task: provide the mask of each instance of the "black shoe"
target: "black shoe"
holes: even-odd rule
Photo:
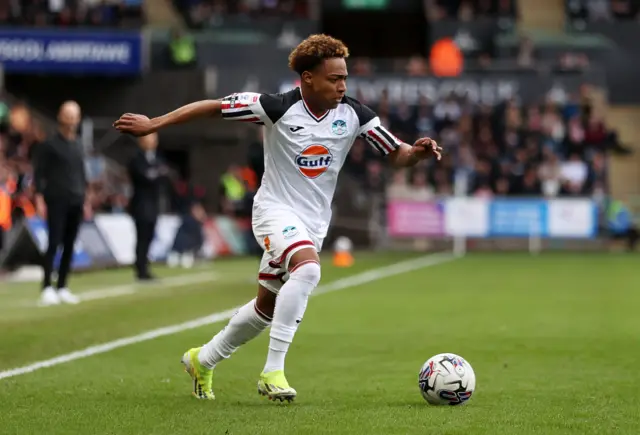
[[[157,281],[157,278],[154,276],[150,274],[144,274],[146,275],[141,275],[137,277],[138,281],[148,283]]]

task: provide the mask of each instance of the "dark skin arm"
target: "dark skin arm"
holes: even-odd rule
[[[428,138],[421,138],[416,141],[413,146],[403,143],[402,143],[400,147],[391,153],[390,153],[388,157],[392,166],[397,167],[408,167],[413,166],[420,161],[428,158],[434,154],[438,160],[441,160],[441,155],[442,147],[438,146],[435,140]]]
[[[210,117],[221,117],[221,100],[203,100],[188,104],[164,115],[151,119],[144,115],[128,113],[123,114],[113,125],[117,130],[123,133],[127,133],[137,137],[144,136],[155,132],[169,125],[182,124],[199,118]]]
[[[181,107],[162,116],[151,119],[144,115],[127,113],[121,116],[113,125],[119,132],[131,134],[136,137],[149,135],[169,125],[182,124],[200,118],[221,116],[221,108],[222,102],[218,100],[202,100]],[[442,150],[432,138],[421,138],[416,141],[413,146],[404,143],[397,149],[388,155],[391,163],[394,167],[404,167],[413,166],[419,161],[434,155],[440,160]]]

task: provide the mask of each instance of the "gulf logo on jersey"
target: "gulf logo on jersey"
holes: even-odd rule
[[[316,178],[326,172],[331,164],[333,159],[332,155],[328,148],[322,145],[314,144],[304,149],[301,153],[296,156],[295,161],[296,165],[301,173],[308,178]]]

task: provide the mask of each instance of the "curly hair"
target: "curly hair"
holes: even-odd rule
[[[312,70],[322,63],[326,59],[337,58],[341,58],[345,59],[349,57],[349,51],[345,44],[341,41],[330,36],[322,34],[317,34],[310,36],[299,44],[289,55],[289,68],[301,75],[304,71],[308,71]]]

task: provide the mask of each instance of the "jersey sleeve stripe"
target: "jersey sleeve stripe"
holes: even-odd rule
[[[390,153],[390,152],[394,151],[394,147],[393,147],[385,141],[377,134],[375,130],[371,129],[364,134],[376,143],[383,149],[383,153],[386,154]]]
[[[249,105],[247,104],[236,103],[232,105],[233,104],[229,101],[223,101],[221,104],[221,109],[224,110],[230,110],[244,108],[249,107]]]
[[[378,126],[374,128],[377,131],[383,136],[394,149],[397,149],[399,146],[399,140],[383,127],[382,126]]]
[[[224,111],[223,109],[222,114],[223,118],[239,118],[247,116],[254,116],[254,113],[250,110],[230,111]]]
[[[370,138],[363,133],[363,134],[360,135],[367,143],[379,152],[383,154],[385,154],[385,152],[384,148],[383,148]]]
[[[233,120],[241,122],[250,122],[257,123],[261,122],[259,117],[255,116],[249,118],[235,119],[231,119]]]

